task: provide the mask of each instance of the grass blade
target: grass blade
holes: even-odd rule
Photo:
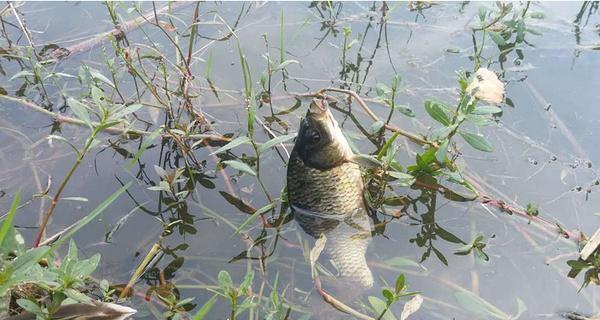
[[[192,320],[200,320],[204,319],[207,314],[212,308],[216,302],[218,295],[215,294],[203,305],[193,317]]]
[[[240,225],[235,231],[231,237],[231,238],[238,234],[244,227],[253,221],[260,215],[267,212],[275,207],[275,203],[273,202],[257,210]]]
[[[297,134],[293,133],[294,134],[290,134],[276,137],[262,144],[258,149],[259,153],[262,153],[272,147],[278,144],[285,142],[294,138]]]
[[[92,221],[99,215],[111,204],[132,184],[129,182],[120,188],[105,200],[91,212],[85,217],[73,228],[66,233],[50,247],[49,253],[53,251],[61,245],[65,241],[72,237],[79,230]]]
[[[0,247],[2,246],[4,239],[6,236],[9,230],[12,226],[12,222],[21,199],[21,193],[22,192],[18,191],[15,196],[12,203],[8,213],[1,228],[0,229]]]

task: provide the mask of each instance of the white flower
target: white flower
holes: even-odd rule
[[[505,90],[504,83],[500,81],[494,72],[489,70],[486,68],[479,68],[476,73],[475,73],[471,82],[467,88],[467,92],[472,96],[478,99],[491,103],[498,104],[502,102]]]

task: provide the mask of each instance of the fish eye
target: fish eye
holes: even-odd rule
[[[320,141],[321,137],[320,133],[316,130],[313,130],[310,135],[310,137],[313,143],[318,143]]]

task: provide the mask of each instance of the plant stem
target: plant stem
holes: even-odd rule
[[[99,131],[96,127],[92,132],[90,136],[87,140],[82,150],[78,152],[78,156],[75,162],[61,182],[57,191],[52,199],[50,206],[47,212],[43,218],[42,222],[38,229],[33,245],[33,247],[38,247],[40,243],[50,218],[52,215],[60,199],[61,194],[68,183],[70,179],[81,163],[83,159],[89,150]]]
[[[0,100],[3,99],[14,102],[38,112],[45,114],[48,116],[61,123],[65,123],[82,126],[88,126],[84,121],[74,118],[61,115],[50,111],[42,107],[24,99],[4,95],[0,95]],[[110,127],[102,130],[105,132],[113,134],[135,135],[142,136],[149,136],[152,132],[140,130],[117,127]],[[232,140],[230,138],[217,134],[193,134],[186,137],[195,140],[203,140],[201,139],[216,141],[222,141],[227,142]],[[163,133],[162,138],[172,138],[170,135],[164,134]],[[91,123],[95,127],[99,125],[98,123]]]

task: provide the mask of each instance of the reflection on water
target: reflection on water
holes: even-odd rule
[[[28,99],[52,112],[72,117],[67,96],[93,101],[84,84],[95,82],[113,102],[145,105],[132,119],[136,129],[152,131],[164,124],[166,137],[211,132],[193,110],[202,111],[214,131],[232,138],[250,136],[244,92],[243,60],[258,100],[252,135],[256,143],[294,134],[309,102],[292,94],[330,87],[356,90],[380,118],[426,136],[439,127],[422,108],[424,99],[455,100],[455,70],[483,67],[498,71],[507,85],[507,99],[493,125],[480,130],[495,147],[494,153],[482,153],[461,145],[456,164],[476,176],[483,189],[511,204],[537,204],[542,218],[591,235],[598,226],[597,130],[600,113],[596,107],[598,74],[598,3],[445,3],[433,5],[394,3],[201,3],[193,49],[187,52],[195,5],[188,4],[138,26],[116,42],[106,42],[54,63],[43,62],[46,52],[75,45],[154,9],[151,4],[50,3],[26,3],[18,9],[31,33],[37,52],[29,56],[23,48],[29,43],[13,16],[2,15],[0,51],[0,93]],[[261,318],[268,313],[279,319],[329,312],[333,306],[322,301],[312,280],[305,233],[327,241],[317,267],[321,275],[337,274],[327,261],[331,259],[341,277],[354,278],[353,271],[372,275],[373,287],[350,298],[342,293],[356,288],[337,281],[337,296],[353,308],[374,316],[371,302],[403,272],[412,290],[421,292],[426,299],[415,319],[559,318],[562,311],[598,314],[598,288],[590,285],[579,292],[581,279],[568,279],[566,260],[577,259],[575,245],[522,220],[477,202],[464,201],[468,192],[457,187],[456,194],[437,192],[422,186],[369,184],[368,189],[382,205],[372,214],[363,211],[337,219],[311,215],[314,211],[292,213],[287,202],[286,175],[290,138],[257,153],[260,145],[247,142],[217,153],[227,142],[109,136],[89,156],[64,192],[65,197],[85,197],[87,201],[61,201],[47,233],[52,235],[78,220],[125,182],[136,182],[100,220],[75,237],[86,256],[100,251],[103,260],[97,276],[124,285],[154,246],[158,248],[136,285],[132,303],[142,309],[139,317],[160,317],[163,309],[195,312],[214,295],[221,269],[228,271],[237,287],[250,271],[254,271],[252,306],[240,313],[240,317]],[[2,101],[0,116],[0,206],[4,212],[19,187],[29,196],[53,189],[74,161],[69,146],[54,139],[50,145],[45,137],[52,132],[79,146],[84,142],[89,130],[20,107],[17,103]],[[340,96],[332,111],[355,152],[375,154],[385,145],[386,137],[371,132],[375,124],[357,105]],[[47,201],[35,199],[15,218],[29,244]],[[392,112],[377,92],[397,74],[402,78],[394,103],[407,112]],[[397,160],[403,166],[411,165],[422,148],[399,138]],[[231,301],[220,297],[207,318],[231,314]],[[349,271],[340,257],[351,257],[360,268]],[[186,60],[194,78],[181,87],[186,70]],[[21,73],[36,68],[43,73],[42,78]],[[391,312],[399,317],[404,302],[392,306]],[[447,183],[440,177],[428,177],[427,184]],[[192,296],[195,300],[177,307],[177,302]],[[184,45],[179,53],[173,43]],[[259,307],[259,300],[273,300]],[[145,309],[144,297],[152,300]]]
[[[294,217],[304,231],[316,239],[322,239],[324,242],[324,249],[338,271],[342,281],[345,281],[346,285],[351,285],[354,283],[367,288],[373,286],[373,277],[366,260],[365,256],[371,237],[370,226],[368,218],[365,211],[360,209],[354,214],[340,216],[340,217],[329,218],[322,213],[316,213],[298,208],[294,208]]]

